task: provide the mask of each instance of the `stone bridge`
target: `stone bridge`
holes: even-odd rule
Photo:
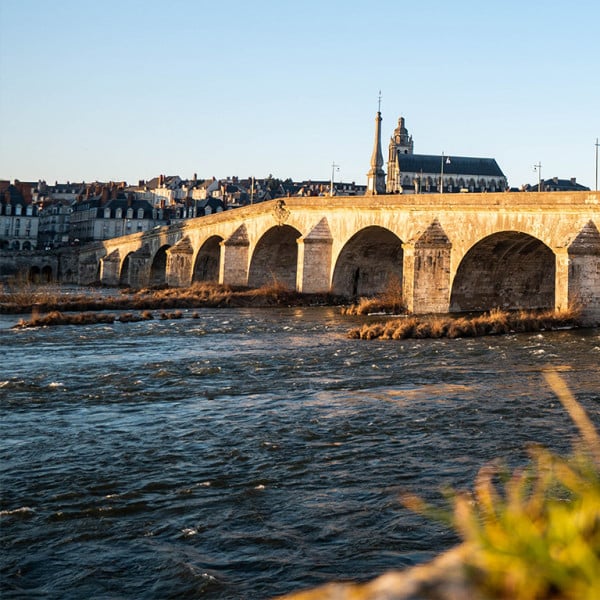
[[[419,313],[475,311],[493,308],[565,308],[574,304],[582,305],[587,321],[600,323],[600,192],[503,193],[465,194],[393,195],[354,197],[293,197],[270,201],[90,245],[80,249],[79,284],[125,285],[135,287],[154,285],[187,286],[196,281],[214,281],[235,286],[257,287],[275,282],[304,293],[332,292],[352,297],[374,295],[393,283],[402,286],[404,301],[409,311]]]

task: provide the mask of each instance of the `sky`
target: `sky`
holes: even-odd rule
[[[596,0],[547,1],[423,0],[301,0],[0,0],[0,179],[28,181],[126,181],[131,184],[162,174],[185,178],[266,177],[329,180],[335,163],[335,179],[365,184],[373,147],[375,118],[381,93],[383,159],[387,161],[387,144],[401,115],[414,141],[414,153],[495,158],[512,187],[537,183],[536,163],[542,165],[541,178],[571,178],[595,188],[596,140],[600,135],[600,2]]]

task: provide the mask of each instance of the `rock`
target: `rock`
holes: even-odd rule
[[[429,563],[412,567],[402,571],[394,571],[386,573],[369,582],[361,584],[341,583],[330,583],[320,587],[283,596],[278,600],[475,600],[479,597],[466,577],[464,566],[464,558],[467,551],[465,545],[460,545],[439,556]]]

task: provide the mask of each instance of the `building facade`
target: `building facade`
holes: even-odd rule
[[[8,182],[3,182],[0,195],[0,249],[17,251],[22,250],[32,250],[37,248],[39,219],[36,208],[31,201],[31,195],[23,191],[23,186],[16,182],[12,185]]]
[[[389,142],[386,193],[416,194],[424,193],[491,192],[505,191],[508,187],[507,179],[494,158],[465,157],[450,155],[435,155],[415,154],[413,139],[406,128],[404,118],[400,117],[396,128]]]
[[[95,193],[88,192],[85,197],[77,201],[72,207],[69,232],[69,242],[74,243],[79,243],[104,240],[129,234],[148,231],[157,226],[169,224],[171,214],[168,209],[158,209],[152,206],[148,201],[136,199],[133,193],[127,192],[119,188],[105,186]]]

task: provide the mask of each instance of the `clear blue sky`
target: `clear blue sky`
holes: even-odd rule
[[[365,183],[371,154],[378,92],[382,90],[382,137],[384,157],[387,161],[387,143],[400,115],[404,116],[417,153],[495,157],[513,187],[538,181],[532,165],[542,162],[542,177],[576,177],[579,182],[594,188],[595,140],[600,136],[600,1],[574,0],[570,2],[457,0],[450,1],[288,0],[0,0],[0,178],[55,181],[126,180],[131,183],[160,174],[222,178],[231,175],[329,179],[333,160],[341,167],[335,179]]]

